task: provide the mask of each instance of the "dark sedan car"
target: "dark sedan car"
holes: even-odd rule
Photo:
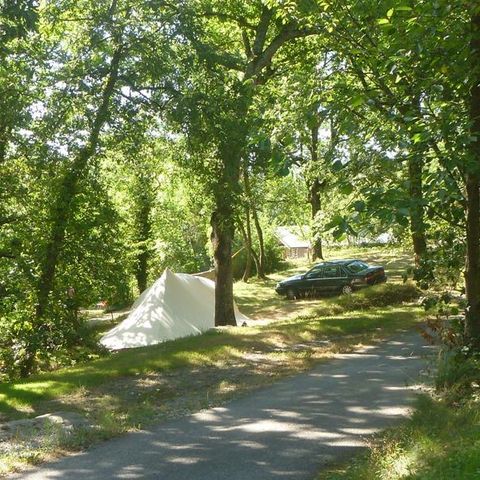
[[[324,292],[340,292],[346,294],[352,293],[353,289],[384,282],[387,280],[383,266],[371,266],[359,260],[351,259],[349,260],[336,260],[317,264],[305,274],[297,275],[286,279],[278,283],[275,290],[278,294],[287,296],[287,298],[292,299],[308,295],[313,295]]]

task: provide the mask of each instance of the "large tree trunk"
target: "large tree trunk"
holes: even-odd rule
[[[233,213],[229,205],[222,205],[217,202],[217,210],[211,215],[211,225],[212,229],[211,238],[215,263],[216,276],[215,295],[215,326],[236,325],[234,308],[233,285],[232,262],[232,244],[234,232],[233,221]]]
[[[37,301],[34,324],[35,332],[28,347],[24,363],[20,371],[23,376],[28,375],[33,368],[37,351],[40,345],[39,329],[47,310],[50,295],[53,289],[56,270],[65,237],[66,227],[71,214],[72,204],[77,192],[78,184],[80,178],[84,172],[89,160],[94,154],[98,145],[100,131],[107,119],[110,100],[117,82],[119,65],[122,53],[122,48],[118,47],[112,57],[107,81],[102,94],[102,100],[96,114],[87,144],[80,150],[70,169],[65,175],[60,185],[56,200],[52,208],[52,224],[41,267],[39,280],[37,286]]]
[[[410,227],[414,252],[415,258],[415,266],[417,269],[421,267],[421,262],[427,251],[425,232],[423,194],[423,181],[422,177],[423,161],[422,152],[413,151],[408,159],[409,188],[410,200]]]
[[[467,205],[467,225],[466,240],[467,246],[465,280],[467,304],[466,314],[465,331],[466,338],[476,349],[480,349],[480,196],[479,192],[480,186],[480,73],[479,69],[480,61],[480,12],[477,5],[472,15],[472,38],[470,46],[471,50],[473,75],[474,82],[471,91],[470,103],[471,131],[472,142],[470,148],[470,158],[467,166],[466,181]]]
[[[212,229],[211,236],[216,274],[215,297],[215,326],[236,325],[234,309],[233,284],[232,246],[234,235],[235,206],[239,197],[239,185],[242,153],[246,135],[246,126],[243,122],[248,106],[246,97],[238,97],[238,109],[236,118],[240,119],[231,130],[231,134],[219,147],[219,156],[222,162],[220,175],[214,188],[215,200],[215,209],[211,217],[211,225]],[[234,118],[234,112],[230,113]]]

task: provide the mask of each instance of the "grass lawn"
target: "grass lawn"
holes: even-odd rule
[[[73,367],[37,375],[23,381],[0,385],[0,415],[7,419],[33,416],[54,411],[71,410],[80,412],[97,426],[95,430],[79,432],[67,438],[49,439],[33,447],[29,442],[19,439],[16,446],[5,453],[0,449],[0,473],[20,468],[26,463],[42,461],[56,452],[81,448],[102,439],[156,422],[222,403],[233,397],[274,381],[280,377],[300,372],[338,352],[343,352],[417,325],[423,316],[421,309],[410,304],[419,294],[412,285],[393,283],[375,286],[349,296],[321,298],[292,302],[277,296],[271,287],[279,280],[297,270],[305,270],[306,265],[298,264],[266,281],[252,280],[249,284],[235,283],[236,300],[242,310],[253,318],[276,320],[266,325],[224,328],[193,337],[168,342],[155,346],[123,351]],[[344,251],[336,252],[336,257],[352,256],[367,259],[365,252]],[[378,258],[377,262],[386,265],[387,250],[369,254]],[[99,325],[99,331],[107,326]]]

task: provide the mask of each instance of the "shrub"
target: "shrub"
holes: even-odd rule
[[[437,366],[438,370],[435,379],[435,385],[438,392],[442,394],[446,401],[450,403],[454,403],[462,401],[467,401],[474,396],[476,397],[480,395],[480,355],[466,355],[465,348],[451,349],[447,349],[443,348],[440,352]]]
[[[343,306],[345,310],[357,310],[366,309],[374,307],[384,307],[413,301],[418,299],[422,292],[412,283],[398,284],[386,283],[361,290],[352,295],[342,296],[339,300],[339,304]]]

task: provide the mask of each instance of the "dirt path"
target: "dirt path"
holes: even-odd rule
[[[68,457],[27,474],[17,475],[11,478],[30,480],[66,478],[80,478],[84,480],[129,478],[181,480],[218,480],[227,478],[231,480],[310,479],[327,463],[339,460],[355,453],[363,446],[366,437],[407,415],[419,381],[419,373],[425,365],[424,356],[430,352],[416,333],[406,333],[373,347],[351,354],[338,355],[330,362],[318,366],[310,372],[285,380],[221,407],[214,408],[183,418],[164,423],[156,427],[107,442],[84,453]]]

